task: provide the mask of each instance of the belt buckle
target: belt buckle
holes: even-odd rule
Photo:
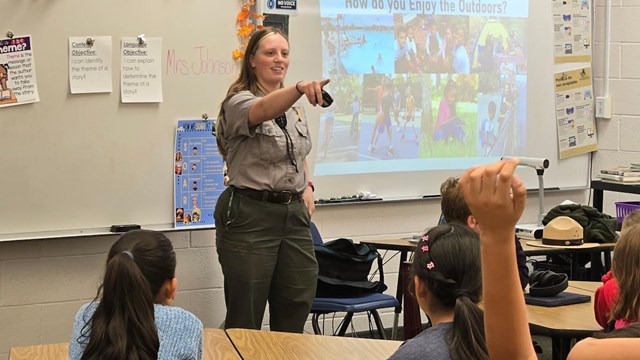
[[[287,204],[287,205],[291,203],[293,196],[292,192],[290,191],[282,191],[281,194],[286,195],[284,194],[288,195],[288,199],[285,203],[284,201],[283,204]]]

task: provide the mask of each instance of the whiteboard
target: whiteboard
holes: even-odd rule
[[[334,153],[337,158],[351,156],[358,159],[332,164],[339,174],[326,175],[326,166],[322,151],[324,119],[322,113],[311,123],[315,141],[311,164],[315,172],[316,196],[320,198],[330,198],[353,195],[366,191],[376,194],[384,199],[404,199],[438,195],[441,181],[450,176],[459,176],[468,166],[493,162],[504,156],[512,155],[550,159],[550,166],[544,174],[544,186],[548,188],[570,189],[587,188],[589,173],[589,155],[585,154],[561,160],[558,156],[557,131],[555,118],[554,73],[579,66],[575,64],[564,64],[560,68],[553,64],[553,43],[552,2],[528,1],[528,17],[524,30],[527,47],[527,66],[526,84],[520,92],[526,93],[526,150],[514,154],[504,153],[499,156],[456,158],[434,158],[428,164],[411,158],[390,160],[385,154],[387,143],[384,133],[378,138],[376,154],[367,153],[366,144],[369,140],[361,135],[358,141],[352,147],[357,154],[343,155],[351,150],[340,149]],[[363,14],[370,12],[384,15],[389,9],[373,11],[371,1],[345,2],[334,0],[305,1],[299,12],[300,16],[291,18],[292,64],[303,62],[306,66],[302,69],[291,64],[288,79],[305,78],[306,74],[318,79],[324,75],[321,67],[328,67],[327,63],[317,62],[322,57],[326,31],[316,19],[321,17],[320,4],[333,3],[336,7],[343,8],[349,3],[368,4],[368,9],[351,9],[341,20],[346,34],[332,37],[351,41],[355,31],[355,40],[367,30],[348,30],[359,27]],[[529,189],[538,189],[538,178],[534,169],[521,167],[517,171]],[[333,137],[347,126],[338,121],[342,114],[336,110],[336,120],[333,126]],[[366,84],[367,75],[365,70],[358,80],[366,83],[357,91],[362,100],[368,95],[362,89],[370,86]],[[422,15],[411,14],[408,4],[403,14],[405,24]],[[400,143],[394,122],[393,127],[393,145],[397,148]],[[380,62],[366,57],[361,59],[365,64],[361,69]],[[392,13],[387,20],[382,16],[375,18],[379,22],[398,21]],[[335,23],[335,17],[330,10],[322,21]],[[525,0],[506,2],[511,10],[517,4],[526,4]],[[299,51],[298,46],[304,46],[304,54],[298,57]],[[474,40],[469,39],[466,47],[472,47]],[[393,40],[395,26],[388,34]],[[396,81],[398,74],[386,75]],[[331,91],[339,92],[331,87],[335,81],[326,87]],[[351,102],[351,98],[344,99],[335,100]],[[307,74],[308,68],[315,71]],[[436,20],[441,22],[444,15]],[[495,3],[505,5],[505,1]],[[428,22],[433,18],[427,15]],[[296,31],[304,27],[305,31]],[[413,171],[406,170],[413,167]]]
[[[2,33],[9,30],[18,35],[30,34],[32,38],[40,99],[37,103],[0,109],[0,161],[4,168],[0,197],[1,234],[62,231],[108,227],[113,224],[134,223],[149,227],[173,223],[173,150],[176,122],[181,119],[198,119],[204,111],[213,117],[218,113],[219,104],[238,71],[238,64],[231,59],[231,51],[239,45],[235,33],[235,16],[240,6],[240,1],[210,1],[196,0],[187,2],[139,0],[102,2],[73,0],[49,1],[0,1],[1,8],[10,10],[11,15],[3,18]],[[539,141],[527,156],[549,158],[552,166],[545,175],[545,185],[563,188],[587,187],[588,159],[586,155],[558,161],[553,104],[553,77],[550,2],[537,3],[530,7],[531,20],[527,29],[531,52],[537,55],[529,59],[528,104],[529,129]],[[164,102],[148,104],[121,104],[119,90],[120,38],[142,35],[163,38],[162,67]],[[425,171],[399,174],[389,173],[316,178],[317,198],[353,194],[363,190],[375,192],[385,198],[415,198],[435,193],[444,177],[462,172],[455,171]],[[113,93],[70,95],[68,76],[68,36],[111,36],[113,49]],[[299,1],[298,15],[290,18],[291,62],[286,83],[322,78],[321,35],[318,0]],[[305,104],[314,140],[314,148],[309,159],[311,169],[315,167],[322,112]],[[528,187],[537,188],[535,172],[530,169],[521,169]]]
[[[134,223],[142,225],[173,224],[173,150],[176,124],[179,119],[199,119],[204,112],[215,118],[224,93],[237,72],[237,65],[231,58],[231,51],[238,46],[235,34],[235,16],[240,6],[238,1],[121,1],[89,2],[77,0],[16,2],[1,0],[0,6],[13,14],[4,18],[0,36],[10,29],[17,36],[29,33],[32,37],[40,102],[0,109],[0,161],[7,167],[0,191],[1,234],[80,229],[103,228],[113,224]],[[164,102],[148,104],[122,104],[119,98],[120,37],[135,37],[140,34],[162,38],[162,75]],[[68,36],[112,36],[113,93],[70,95],[68,76]]]

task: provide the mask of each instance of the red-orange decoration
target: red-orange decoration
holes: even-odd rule
[[[257,20],[264,20],[265,16],[250,11],[255,2],[251,0],[243,4],[236,17],[237,31],[237,35],[240,42],[240,48],[234,49],[232,52],[232,57],[234,60],[238,60],[242,59],[249,39],[253,32],[264,27],[260,25],[256,25]]]

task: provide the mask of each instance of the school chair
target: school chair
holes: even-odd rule
[[[390,308],[394,308],[398,306],[398,302],[396,298],[390,295],[379,293],[371,293],[356,297],[336,298],[338,297],[316,297],[311,308],[313,330],[316,335],[322,335],[322,330],[319,325],[319,317],[326,314],[342,312],[346,313],[341,325],[337,333],[338,336],[344,336],[350,324],[355,313],[366,312],[373,317],[378,333],[381,339],[386,339],[385,330],[378,312],[379,309]],[[323,240],[315,224],[311,222],[311,234],[315,245],[323,245]],[[383,283],[384,276],[380,260],[377,271],[379,272],[380,280]]]

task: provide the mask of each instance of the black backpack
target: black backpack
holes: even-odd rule
[[[375,247],[367,244],[354,244],[351,239],[340,238],[320,245],[314,245],[316,258],[319,266],[319,271],[316,297],[356,297],[371,293],[382,293],[388,288],[384,283],[384,276],[382,270],[382,259]],[[368,277],[372,264],[377,258],[380,281],[369,281]]]

